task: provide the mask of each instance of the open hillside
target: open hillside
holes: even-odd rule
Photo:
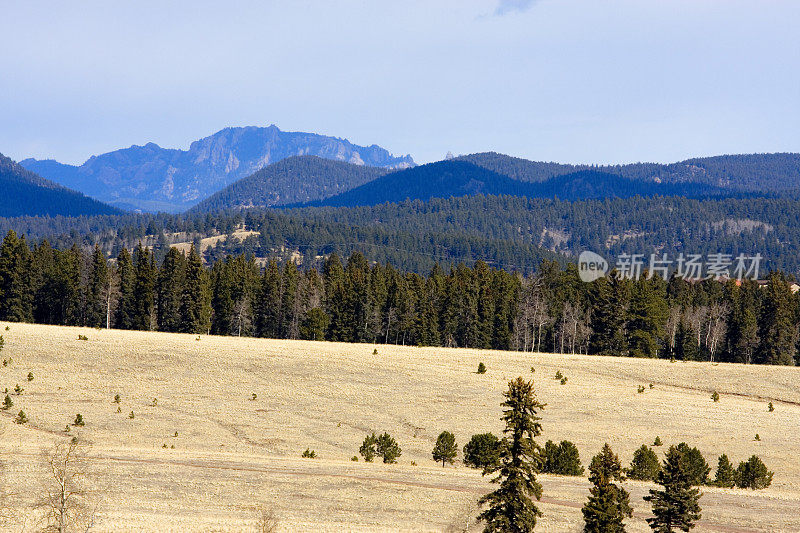
[[[121,213],[117,209],[87,197],[80,193],[52,182],[24,168],[12,160],[0,154],[0,189],[2,196],[0,203],[0,217],[35,216],[62,216],[105,215]]]
[[[444,468],[430,458],[434,442],[441,430],[453,431],[460,449],[473,433],[501,432],[500,403],[508,380],[519,375],[534,379],[539,398],[545,404],[541,441],[569,439],[578,446],[584,467],[606,441],[627,465],[635,449],[659,436],[666,446],[683,441],[699,448],[713,467],[720,453],[726,453],[735,464],[757,453],[775,474],[771,488],[759,491],[703,487],[703,518],[695,532],[800,531],[800,443],[800,368],[688,363],[651,360],[389,346],[346,344],[117,331],[2,323],[0,331],[6,342],[0,357],[12,361],[0,369],[0,385],[11,390],[19,383],[25,391],[10,395],[15,405],[0,416],[0,444],[10,508],[4,529],[17,531],[23,517],[34,523],[29,511],[45,475],[40,452],[75,435],[89,443],[91,496],[97,504],[95,531],[254,531],[259,506],[275,511],[281,531],[437,531],[459,526],[476,513],[474,501],[492,487],[487,478],[460,463]],[[589,483],[583,478],[542,475],[541,531],[578,531]],[[397,465],[351,461],[366,433],[391,432],[403,449]],[[651,483],[627,481],[635,513],[627,531],[647,532],[648,506],[641,500]],[[17,426],[11,418],[23,409],[30,422]],[[64,430],[81,413],[86,425]],[[308,447],[317,453],[316,460],[299,457]],[[559,370],[570,379],[563,385],[552,377]],[[474,373],[481,360],[487,365],[487,374]],[[722,396],[717,404],[709,398],[714,389]]]

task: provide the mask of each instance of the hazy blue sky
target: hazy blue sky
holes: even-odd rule
[[[730,153],[800,151],[800,0],[463,0],[383,1],[377,0],[177,2],[143,1],[20,2],[0,0],[0,151],[15,159],[48,157],[79,164],[90,155],[150,141],[166,147],[186,148],[190,142],[227,126],[275,124],[285,130],[316,132],[343,137],[359,144],[380,144],[396,154],[410,153],[420,162],[441,159],[448,150],[458,154],[493,150],[533,159],[578,162],[674,161],[691,156]]]

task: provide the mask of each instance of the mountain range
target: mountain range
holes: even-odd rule
[[[185,210],[230,184],[284,158],[296,155],[311,155],[356,165],[394,169],[413,166],[415,161],[409,156],[396,157],[377,145],[365,147],[352,144],[348,140],[311,133],[285,132],[273,125],[265,128],[257,127],[226,128],[210,136],[191,143],[188,150],[163,148],[153,143],[122,149],[91,157],[80,166],[66,165],[53,160],[26,159],[20,162],[21,166],[66,187],[82,192],[102,201],[127,210],[178,212]]]
[[[19,164],[37,174],[38,183],[54,182],[128,211],[207,213],[222,210],[258,207],[339,207],[366,206],[405,201],[480,195],[502,195],[533,198],[557,198],[568,201],[655,196],[697,198],[752,197],[757,195],[800,197],[800,153],[729,155],[690,159],[672,164],[638,163],[622,165],[580,165],[532,161],[493,152],[471,154],[418,166],[410,156],[396,157],[380,146],[359,147],[346,140],[310,133],[285,132],[274,127],[227,128],[191,144],[188,150],[166,149],[150,143],[91,157],[78,167],[51,160],[26,159]],[[33,198],[29,212],[41,212]],[[16,212],[26,213],[24,206],[16,206]]]
[[[0,217],[35,216],[66,216],[73,217],[85,215],[104,215],[121,214],[119,210],[45,179],[27,170],[0,153],[0,188],[3,200],[0,204]]]

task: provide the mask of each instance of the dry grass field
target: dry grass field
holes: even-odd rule
[[[95,531],[254,531],[259,508],[273,509],[285,531],[454,531],[476,512],[474,501],[493,486],[479,472],[459,464],[444,469],[432,461],[431,448],[442,429],[454,432],[460,448],[475,432],[500,432],[500,402],[508,380],[519,375],[534,379],[540,400],[544,402],[542,441],[569,439],[578,446],[584,465],[608,441],[627,465],[635,448],[660,436],[666,446],[684,441],[701,449],[713,469],[719,454],[726,453],[735,464],[757,453],[775,473],[772,487],[762,491],[703,488],[703,520],[695,532],[800,531],[800,368],[784,368],[410,347],[368,345],[280,341],[52,327],[0,323],[6,343],[0,358],[13,358],[13,363],[0,369],[0,389],[24,386],[12,409],[0,418],[0,449],[13,515],[1,528],[10,531],[35,530],[35,520],[26,509],[34,502],[44,474],[40,452],[75,434],[90,444],[92,496],[98,504]],[[541,531],[581,531],[581,508],[589,489],[586,479],[542,475]],[[366,433],[390,432],[404,450],[397,465],[351,461]],[[628,481],[635,512],[628,531],[646,532],[647,505],[641,499],[651,484]],[[31,422],[17,426],[11,418],[22,408]],[[81,412],[87,425],[63,431]],[[317,459],[300,458],[306,447],[317,451]],[[564,386],[553,378],[557,369],[569,378]],[[474,373],[480,360],[486,363],[487,374]],[[714,389],[722,396],[717,404],[709,398]],[[120,414],[112,399],[121,395]]]

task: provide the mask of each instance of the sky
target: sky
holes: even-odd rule
[[[22,2],[0,0],[0,152],[16,160],[32,157],[79,164],[92,155],[147,142],[185,150],[191,142],[228,126],[273,125],[287,131],[308,131],[345,138],[362,145],[379,144],[396,155],[411,154],[420,163],[442,159],[448,151],[458,155],[491,150],[535,160],[578,163],[671,162],[691,157],[735,153],[800,151],[800,0],[372,0],[138,1]]]

